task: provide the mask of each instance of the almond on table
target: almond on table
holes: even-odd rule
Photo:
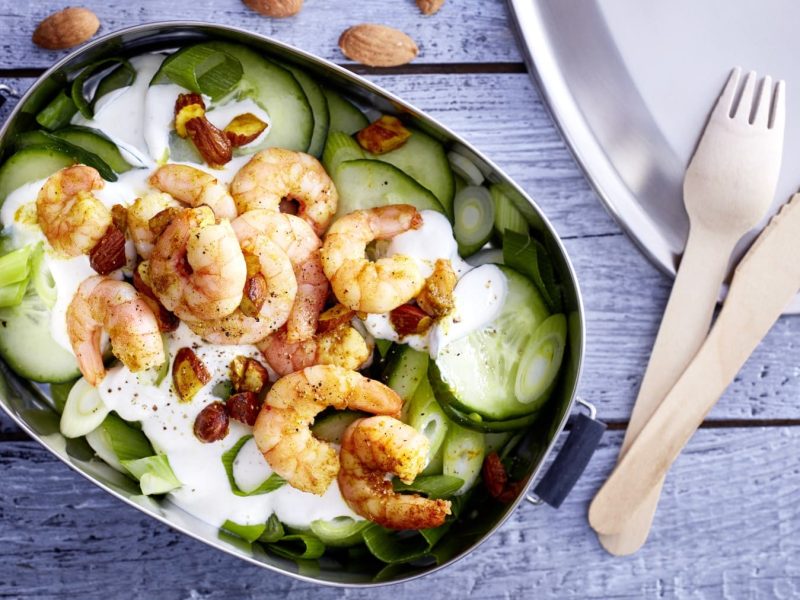
[[[262,15],[275,18],[283,18],[295,15],[301,10],[303,4],[303,0],[244,0],[245,5]]]
[[[339,47],[346,57],[368,66],[379,67],[386,67],[399,66],[410,62],[418,55],[418,48],[415,42],[406,34],[394,28],[377,24],[361,24],[349,28],[342,33],[339,39]]]
[[[80,7],[70,7],[50,15],[39,24],[33,34],[32,41],[42,48],[50,50],[57,50],[70,48],[79,45],[88,40],[99,30],[100,22],[96,15],[89,9]]]

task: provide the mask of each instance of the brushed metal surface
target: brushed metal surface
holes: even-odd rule
[[[490,181],[503,183],[530,203],[541,217],[540,233],[551,250],[565,293],[565,304],[569,321],[569,347],[558,388],[542,417],[527,432],[517,451],[528,485],[535,479],[564,426],[573,406],[584,354],[585,322],[578,282],[565,250],[552,227],[536,204],[498,168],[468,143],[412,106],[364,79],[333,64],[269,38],[230,27],[194,22],[168,22],[137,26],[103,36],[61,60],[41,76],[20,101],[0,131],[0,160],[6,157],[14,134],[30,125],[30,119],[66,79],[85,64],[109,55],[132,55],[155,50],[169,49],[213,37],[233,40],[255,48],[270,56],[294,63],[313,73],[323,83],[339,90],[365,108],[370,107],[384,112],[400,113],[443,141],[450,148],[470,153]],[[332,561],[312,565],[290,561],[236,540],[220,538],[218,530],[183,511],[168,500],[144,497],[133,482],[95,458],[85,442],[65,439],[58,430],[58,416],[52,408],[47,386],[37,385],[18,377],[0,360],[0,406],[20,427],[66,464],[101,488],[156,519],[200,541],[259,566],[307,581],[339,586],[370,586],[409,580],[445,567],[470,552],[501,526],[524,498],[524,491],[511,504],[479,511],[476,516],[466,515],[452,534],[452,552],[440,563],[380,569],[369,563],[342,564]]]

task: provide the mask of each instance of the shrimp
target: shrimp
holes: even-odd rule
[[[338,476],[339,487],[345,501],[356,513],[384,527],[395,529],[420,529],[440,527],[450,513],[451,502],[445,500],[425,498],[416,494],[398,494],[393,491],[391,482],[385,476],[387,472],[395,474],[405,483],[411,483],[424,468],[429,448],[428,439],[413,428],[394,418],[382,416],[356,420],[344,432],[341,445],[340,458],[341,467]]]
[[[192,207],[206,205],[210,207],[217,218],[234,219],[237,215],[236,206],[226,186],[218,181],[214,176],[204,171],[191,166],[176,164],[168,164],[159,168],[149,179],[150,184],[162,192],[166,192],[178,200]]]
[[[326,235],[321,254],[323,269],[339,302],[355,311],[371,313],[386,313],[414,298],[421,291],[425,280],[416,262],[411,257],[400,254],[371,261],[366,258],[366,244],[377,239],[389,239],[407,230],[420,228],[423,216],[412,206],[400,204],[355,211],[336,221]]]
[[[323,271],[319,251],[321,243],[309,224],[293,215],[274,212],[264,209],[256,209],[244,213],[231,223],[240,240],[247,239],[255,235],[265,234],[286,253],[292,264],[297,284],[297,295],[287,322],[286,342],[294,343],[309,339],[313,336],[317,328],[318,318],[328,294],[329,284]]]
[[[54,249],[69,256],[76,256],[90,252],[104,235],[112,221],[111,211],[92,195],[92,191],[100,189],[104,186],[104,181],[94,168],[83,165],[76,165],[62,169],[48,178],[38,195],[36,202],[38,222],[45,236]]]
[[[196,333],[208,341],[218,344],[253,344],[263,339],[283,325],[288,318],[296,297],[297,287],[291,263],[285,253],[265,236],[261,235],[241,241],[241,247],[248,263],[253,265],[244,287],[246,291],[242,305],[230,314],[219,319],[196,321],[187,320],[187,325]]]
[[[176,208],[180,206],[169,194],[153,192],[138,198],[127,210],[127,227],[139,256],[145,259],[149,259],[152,252],[156,236],[150,227],[150,219],[167,208]]]
[[[177,214],[158,237],[151,253],[149,270],[153,291],[166,309],[185,320],[218,319],[228,315],[235,311],[241,301],[247,274],[245,259],[237,238],[229,222],[224,220],[217,224],[212,211],[209,207],[203,206],[198,208],[184,209]]]
[[[68,307],[66,315],[68,335],[84,378],[94,387],[106,376],[100,345],[102,329],[109,333],[113,353],[134,373],[163,364],[166,359],[157,319],[150,308],[131,284],[101,276],[93,276],[82,282]]]
[[[283,199],[296,201],[299,206],[298,215],[312,226],[317,235],[321,235],[327,228],[336,212],[338,204],[338,194],[332,181],[319,161],[310,155],[279,148],[269,148],[255,154],[251,160],[238,171],[231,184],[231,192],[240,214],[256,208],[262,208],[277,212]]]
[[[371,356],[371,349],[359,332],[349,324],[344,324],[332,330],[302,341],[293,343],[289,341],[287,331],[283,329],[269,336],[257,344],[271,368],[281,376],[297,371],[309,366],[330,364],[353,370],[360,368]]]
[[[294,487],[306,492],[323,495],[339,471],[339,460],[335,448],[312,436],[310,428],[316,415],[326,408],[363,410],[375,414],[392,415],[399,414],[403,400],[392,390],[381,383],[367,378],[356,372],[331,365],[317,365],[283,377],[277,381],[269,391],[254,426],[253,433],[257,445],[272,469]]]

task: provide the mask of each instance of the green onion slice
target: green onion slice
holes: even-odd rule
[[[167,456],[163,454],[138,459],[119,461],[139,482],[143,495],[161,494],[166,493],[181,486],[181,482],[177,478],[172,470]]]
[[[242,525],[229,520],[226,520],[221,527],[221,529],[238,536],[250,543],[252,543],[259,539],[266,528],[266,524]]]
[[[370,525],[370,521],[364,520],[356,520],[350,517],[342,516],[329,520],[315,520],[310,523],[311,532],[327,546],[332,547],[350,547],[363,541],[362,533],[365,528]]]
[[[244,497],[248,496],[265,494],[277,490],[285,484],[285,480],[274,472],[262,483],[258,487],[251,491],[247,492],[242,491],[236,483],[233,472],[233,465],[242,447],[254,436],[250,435],[245,435],[236,442],[236,444],[223,454],[221,458],[229,483],[231,490],[235,495]]]
[[[66,90],[61,90],[36,116],[36,122],[47,130],[54,130],[60,128],[69,124],[73,116],[78,110],[71,96]]]
[[[209,96],[214,100],[218,100],[228,94],[240,81],[244,70],[239,60],[226,52],[209,46],[205,44],[198,44],[173,54],[163,63],[159,74],[154,78],[153,83],[165,83],[164,76],[174,83],[194,92]]]
[[[320,558],[325,552],[325,544],[320,540],[314,536],[306,534],[293,534],[286,535],[276,542],[267,544],[267,547],[274,553],[285,558],[293,560],[312,560]]]
[[[417,477],[411,484],[406,484],[398,479],[393,480],[393,487],[396,492],[413,492],[423,494],[430,498],[436,499],[443,498],[447,498],[453,495],[464,486],[464,480],[460,477],[449,475],[433,475]]]
[[[35,290],[48,308],[53,308],[57,299],[57,291],[55,283],[51,273],[46,264],[44,244],[38,243],[32,254],[31,263],[31,279]]]
[[[29,245],[13,251],[0,257],[0,286],[9,286],[9,285],[23,282],[27,283],[28,278],[30,274],[30,258],[34,249],[34,245]]]
[[[74,104],[83,117],[91,120],[94,116],[94,112],[89,99],[87,99],[84,93],[84,87],[86,82],[90,77],[112,65],[118,65],[127,71],[133,81],[135,77],[136,71],[127,59],[117,57],[111,58],[103,59],[90,64],[82,70],[72,83],[71,90],[71,97]]]
[[[259,537],[258,541],[266,543],[272,543],[278,541],[285,536],[285,531],[283,525],[277,515],[273,513],[267,521],[265,525],[265,529]]]

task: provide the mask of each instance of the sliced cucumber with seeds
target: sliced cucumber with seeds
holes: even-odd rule
[[[280,64],[293,75],[304,91],[313,114],[314,124],[311,140],[306,152],[318,158],[321,157],[326,143],[330,121],[327,99],[320,85],[309,75],[303,70],[287,64]]]
[[[555,382],[561,366],[566,345],[567,329],[566,317],[562,314],[555,314],[546,319],[535,331],[520,358],[515,381],[515,393],[517,400],[525,404],[539,407],[547,397]]]
[[[324,92],[328,106],[330,118],[329,132],[333,132],[340,131],[350,136],[370,124],[367,117],[353,104],[338,93],[328,88],[324,88]]]
[[[516,379],[521,357],[531,342],[535,331],[551,315],[541,295],[526,277],[506,267],[498,267],[506,277],[508,286],[505,301],[499,315],[486,327],[448,344],[443,348],[429,370],[432,385],[438,399],[468,416],[473,412],[480,417],[474,420],[502,421],[530,414],[540,409],[542,399],[519,399],[515,392]],[[526,389],[535,383],[526,378]]]
[[[444,213],[443,208],[432,193],[400,170],[390,164],[374,160],[363,159],[347,161],[340,164],[332,175],[333,180],[339,193],[339,204],[336,216],[337,218],[356,210],[401,203],[414,205],[418,210],[433,210]]]
[[[458,244],[459,254],[463,256],[469,256],[486,244],[491,236],[494,219],[494,206],[490,193],[486,188],[479,186],[468,186],[460,191],[456,196],[454,202],[454,225],[453,229],[455,238]]]
[[[88,127],[78,126],[71,126],[56,131],[51,134],[98,156],[116,172],[120,174],[133,168],[123,157],[118,147],[100,131]]]
[[[17,151],[0,168],[0,204],[13,191],[25,184],[46,178],[61,169],[75,163],[75,159],[67,152],[62,149],[47,145],[33,145]]]
[[[411,135],[403,145],[396,149],[380,155],[371,155],[367,157],[387,162],[395,166],[414,179],[434,194],[448,215],[452,217],[454,189],[455,184],[452,171],[443,146],[439,141],[417,129],[409,128]]]
[[[234,43],[215,41],[206,45],[227,53],[237,59],[242,64],[243,74],[235,93],[237,99],[250,98],[266,110],[270,118],[270,132],[260,144],[251,144],[241,150],[246,153],[252,153],[268,147],[278,147],[304,152],[309,148],[314,128],[314,119],[311,107],[301,85],[290,72],[251,49]]]

